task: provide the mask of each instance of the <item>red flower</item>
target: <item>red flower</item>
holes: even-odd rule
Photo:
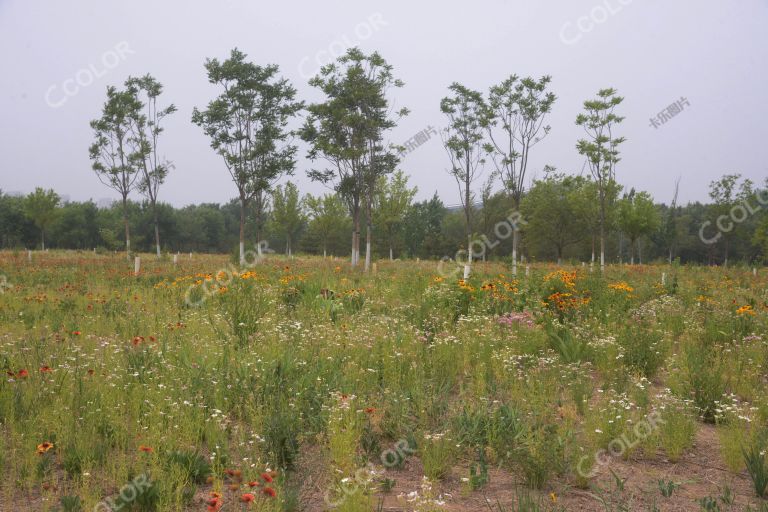
[[[51,372],[52,370],[49,366],[45,365],[41,367],[40,368],[40,372],[43,373]]]
[[[88,375],[92,376],[93,374],[94,376],[95,370],[91,369],[90,369],[87,370]]]
[[[29,374],[27,370],[25,369],[20,369],[17,375],[20,378],[24,378],[28,377]]]
[[[140,451],[147,453],[151,453],[154,451],[152,447],[147,446],[143,445],[140,445],[139,448]]]
[[[251,487],[255,487],[260,486],[260,482],[256,481],[251,481],[247,484]]]
[[[77,331],[77,330],[72,332],[72,335],[77,336],[81,335],[81,331]]]
[[[261,478],[267,483],[272,483],[273,481],[273,480],[272,476],[268,473],[267,474],[266,472],[261,474]]]
[[[262,492],[266,495],[270,497],[275,498],[276,496],[276,492],[273,488],[269,487],[265,487]]]
[[[207,502],[208,507],[207,508],[208,512],[216,512],[222,508],[223,504],[220,493],[215,492],[210,493],[211,498]]]
[[[376,409],[372,407],[369,407],[365,409],[365,413],[370,414],[374,413],[376,410]]]
[[[240,501],[244,503],[250,503],[254,501],[255,500],[255,496],[253,494],[249,493],[245,493],[240,497]]]

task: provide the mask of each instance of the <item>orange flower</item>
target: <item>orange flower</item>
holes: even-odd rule
[[[251,481],[247,484],[251,487],[255,487],[260,486],[260,482],[256,481]]]
[[[27,370],[25,369],[20,369],[17,375],[20,378],[25,378],[29,376],[29,374]]]
[[[216,512],[222,508],[223,504],[222,498],[220,493],[216,492],[211,492],[210,494],[211,498],[207,502],[208,507],[207,508],[208,512]]]
[[[42,373],[47,373],[52,371],[52,370],[49,366],[45,365],[41,367],[39,371]]]
[[[37,446],[37,454],[39,455],[43,455],[54,447],[53,443],[47,441],[42,443]]]
[[[368,407],[365,409],[365,413],[368,414],[373,414],[376,410],[376,409],[372,407]]]
[[[266,472],[261,474],[261,478],[267,483],[269,483],[273,482],[273,480],[272,476],[268,473],[267,474]]]
[[[151,453],[154,451],[151,447],[143,445],[140,445],[139,448],[140,451],[147,453]]]
[[[81,331],[79,331],[75,330],[77,331],[72,331],[72,335],[77,336],[81,335]]]
[[[240,500],[241,502],[246,503],[250,503],[254,501],[255,500],[255,496],[253,494],[249,493],[244,493],[246,494],[241,495]]]
[[[266,495],[270,497],[275,498],[276,496],[276,491],[271,487],[265,487],[262,492]]]

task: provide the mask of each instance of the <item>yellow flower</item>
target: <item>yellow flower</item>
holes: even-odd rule
[[[634,289],[629,285],[625,282],[619,282],[615,283],[612,283],[608,285],[609,288],[620,291],[623,291],[629,294],[630,293],[634,291]]]
[[[553,503],[557,503],[557,494],[556,496],[555,492],[551,492],[549,495],[550,498]]]
[[[739,315],[755,315],[755,311],[754,311],[752,306],[750,305],[744,305],[736,310],[736,314]]]

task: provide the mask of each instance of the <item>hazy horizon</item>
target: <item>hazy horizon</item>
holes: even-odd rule
[[[614,87],[625,100],[618,112],[626,118],[617,131],[628,140],[621,147],[622,159],[616,170],[621,185],[651,192],[657,202],[670,202],[676,179],[680,176],[680,202],[708,201],[708,183],[727,173],[738,173],[761,184],[768,175],[766,136],[768,73],[768,0],[745,0],[738,5],[712,1],[667,3],[624,0],[530,2],[493,0],[472,4],[445,1],[438,6],[396,1],[383,5],[371,2],[340,2],[261,5],[232,0],[215,4],[202,1],[116,4],[87,0],[74,5],[49,1],[0,0],[0,67],[0,190],[27,193],[37,186],[51,188],[75,201],[118,197],[100,183],[92,170],[87,151],[94,137],[88,123],[100,115],[107,85],[121,85],[129,75],[153,74],[165,87],[160,104],[174,103],[180,109],[166,121],[160,152],[176,165],[160,192],[160,200],[178,206],[206,202],[227,202],[236,192],[221,158],[214,153],[201,129],[190,122],[192,108],[205,106],[219,91],[208,83],[203,65],[206,58],[224,58],[237,46],[256,64],[276,63],[307,103],[321,98],[306,82],[330,56],[351,45],[382,54],[406,86],[393,92],[395,105],[412,111],[390,135],[390,142],[401,144],[421,130],[446,124],[438,103],[454,80],[483,92],[509,75],[552,76],[551,89],[558,97],[547,123],[553,130],[534,150],[528,170],[532,179],[547,164],[569,174],[582,172],[583,160],[574,147],[582,131],[573,123],[584,102],[604,87]],[[404,157],[400,167],[418,188],[417,200],[430,198],[435,191],[448,205],[459,203],[457,185],[446,171],[448,160],[437,136]],[[321,193],[329,189],[307,179],[306,146],[300,142],[294,178],[302,193]],[[650,118],[683,98],[686,104],[681,112],[654,129]]]

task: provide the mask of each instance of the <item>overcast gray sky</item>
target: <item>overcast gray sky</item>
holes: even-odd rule
[[[583,161],[574,148],[581,131],[573,122],[583,103],[603,87],[614,87],[626,98],[619,111],[627,118],[618,131],[627,138],[617,170],[618,180],[626,186],[650,191],[658,201],[669,202],[676,177],[681,176],[681,200],[706,200],[709,181],[732,171],[762,182],[768,173],[768,0],[514,0],[440,1],[390,0],[383,2],[326,0],[289,2],[223,1],[0,0],[0,190],[28,192],[40,185],[77,200],[117,197],[93,175],[87,153],[93,136],[88,122],[99,115],[107,85],[119,85],[130,75],[152,74],[165,85],[164,100],[175,103],[180,110],[168,120],[160,151],[176,166],[159,196],[177,206],[193,203],[226,201],[236,193],[220,157],[214,154],[200,128],[190,123],[192,108],[205,106],[219,91],[207,83],[202,62],[208,57],[224,58],[236,46],[258,64],[276,63],[306,101],[319,99],[306,80],[332,55],[351,45],[382,53],[406,85],[395,93],[396,106],[407,106],[412,112],[392,133],[392,142],[401,144],[421,130],[444,125],[438,104],[453,80],[482,91],[513,73],[524,76],[549,74],[558,99],[548,120],[552,133],[534,149],[529,169],[535,175],[547,164],[569,173],[581,173]],[[406,156],[401,166],[419,190],[418,198],[428,198],[436,191],[447,204],[458,203],[456,184],[445,171],[448,161],[437,137]],[[305,147],[301,147],[295,178],[303,192],[319,193],[323,187],[306,179]],[[684,97],[683,111],[654,128],[651,119]]]

